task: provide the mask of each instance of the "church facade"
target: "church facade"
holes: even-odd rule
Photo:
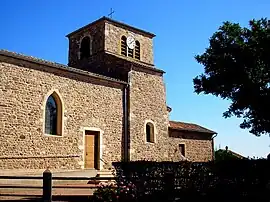
[[[69,57],[68,66],[0,49],[0,169],[96,169],[101,170],[111,167],[111,163],[117,161],[133,161],[140,160],[163,161],[179,161],[183,160],[198,161],[208,161],[213,159],[215,132],[195,124],[172,121],[168,121],[171,108],[166,105],[166,91],[163,77],[164,71],[155,67],[153,60],[153,42],[154,34],[105,17],[103,17],[67,35],[69,42]]]

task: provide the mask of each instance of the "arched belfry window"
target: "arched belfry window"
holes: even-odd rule
[[[90,52],[91,46],[91,40],[89,36],[87,36],[83,38],[80,45],[80,59],[87,58],[90,56],[91,50]]]
[[[121,39],[121,55],[126,56],[127,56],[127,42],[125,41],[128,39],[124,36],[122,36]]]
[[[48,98],[46,102],[45,111],[45,134],[52,135],[57,135],[61,136],[62,134],[62,104],[60,99],[58,95],[54,91]]]
[[[139,41],[136,41],[135,44],[135,59],[141,60],[140,59],[140,45]]]
[[[149,122],[146,124],[146,142],[150,142],[153,143],[155,142],[154,131],[155,133],[154,128],[154,127],[153,123]]]

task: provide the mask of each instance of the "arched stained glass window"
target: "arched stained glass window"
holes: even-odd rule
[[[62,131],[62,107],[61,102],[57,94],[55,92],[48,97],[46,104],[45,113],[45,134],[54,135],[61,135]]]

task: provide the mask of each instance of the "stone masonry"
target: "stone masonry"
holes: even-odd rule
[[[162,76],[143,73],[135,71],[131,73],[130,108],[130,152],[131,160],[143,160],[166,161],[175,161],[184,160],[185,158],[179,154],[179,144],[185,144],[186,152],[186,159],[193,161],[208,161],[213,159],[213,155],[212,140],[211,141],[212,134],[193,132],[186,132],[173,130],[169,130],[169,122],[166,101],[165,85]],[[155,143],[146,142],[145,125],[145,120],[149,120],[153,122],[155,126],[155,133],[156,139]]]
[[[69,65],[74,67],[81,68],[80,65],[82,62],[79,57],[80,53],[80,45],[81,41],[85,36],[89,36],[92,42],[91,49],[91,56],[88,60],[89,65],[96,60],[91,58],[96,57],[95,55],[99,54],[105,51],[108,52],[119,55],[121,50],[120,49],[121,45],[120,42],[122,36],[126,36],[133,35],[135,39],[140,42],[141,50],[141,57],[140,62],[147,63],[145,64],[153,65],[153,46],[152,35],[143,34],[144,32],[139,31],[128,26],[128,28],[120,24],[113,21],[104,19],[105,20],[98,20],[94,22],[67,35],[69,42]]]
[[[127,36],[132,35],[135,39],[139,41],[141,46],[141,57],[140,61],[145,63],[152,64],[153,64],[153,43],[152,38],[147,37],[141,34],[142,33],[137,33],[134,31],[126,29],[122,27],[116,26],[113,24],[109,22],[105,23],[105,50],[112,53],[119,54],[121,45],[120,42],[123,35],[127,37]]]
[[[162,76],[157,75],[153,75],[141,72],[132,71],[131,75],[130,96],[130,144],[131,160],[141,160],[145,159],[154,160],[166,160],[169,158],[168,154],[170,147],[166,145],[170,143],[166,141],[168,134],[168,120],[166,104],[165,90]],[[155,127],[156,143],[150,143],[146,142],[145,125],[145,120],[151,120],[154,124]]]
[[[79,31],[75,34],[70,36],[69,39],[69,60],[68,65],[73,67],[80,68],[77,64],[80,64],[80,57],[79,59],[80,51],[80,44],[82,39],[87,36],[91,38],[92,43],[91,50],[91,55],[95,55],[104,50],[104,32],[105,26],[103,22],[99,22],[91,26],[87,26],[86,28]]]
[[[122,102],[122,90],[121,86],[117,85],[112,86],[101,82],[88,76],[83,76],[43,65],[41,65],[1,56],[0,59],[0,128],[0,168],[19,168],[40,169],[48,167],[52,168],[75,169],[82,168],[83,164],[83,127],[93,127],[98,128],[104,131],[103,138],[103,159],[107,162],[117,161],[121,160],[121,148],[122,126],[123,109]],[[46,136],[43,131],[45,96],[52,91],[57,90],[62,98],[64,107],[64,133],[62,137],[52,136]]]
[[[195,132],[188,132],[180,131],[169,129],[169,138],[174,144],[176,149],[180,143],[185,145],[185,153],[186,153],[185,157],[190,161],[200,162],[209,161],[213,160],[213,149],[212,134],[201,133]]]
[[[185,160],[198,161],[208,161],[213,159],[213,142],[212,137],[214,132],[187,131],[183,128],[170,128],[169,114],[166,102],[166,91],[163,76],[163,71],[156,68],[153,63],[153,34],[132,27],[106,18],[101,19],[75,31],[68,35],[69,43],[69,61],[67,66],[9,52],[0,52],[0,169],[44,169],[48,167],[52,169],[79,169],[84,168],[84,131],[88,128],[94,128],[103,133],[99,150],[103,168],[111,168],[111,162],[123,160],[124,134],[124,88],[128,87],[128,135],[130,160],[177,161]],[[46,99],[54,91],[61,97],[64,111],[63,120],[63,136],[56,136],[44,135],[44,111]],[[128,36],[131,33],[141,44],[141,61],[120,55],[120,40],[122,35]],[[91,56],[83,60],[79,59],[81,39],[87,35],[92,39]],[[154,126],[154,144],[146,141],[146,122],[151,122]],[[185,157],[180,154],[179,144],[185,144]]]

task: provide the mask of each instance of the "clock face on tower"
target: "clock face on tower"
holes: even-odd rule
[[[134,37],[130,36],[127,37],[127,42],[126,40],[128,48],[133,49],[134,49],[135,45],[135,41]]]

